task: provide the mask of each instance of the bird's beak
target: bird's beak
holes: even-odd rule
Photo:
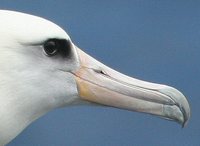
[[[164,85],[156,84],[143,81],[129,77],[118,72],[110,68],[96,60],[81,50],[77,48],[77,50],[80,62],[80,68],[72,74],[75,74],[77,84],[78,92],[81,99],[100,104],[128,110],[140,112],[147,113],[161,117],[178,122],[184,126],[187,122],[190,116],[190,108],[187,100],[183,94],[174,88]]]

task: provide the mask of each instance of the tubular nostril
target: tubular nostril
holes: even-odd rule
[[[104,75],[108,75],[107,74],[104,70],[101,70],[100,73]]]
[[[100,69],[93,69],[95,72],[103,75],[108,75],[104,70]]]

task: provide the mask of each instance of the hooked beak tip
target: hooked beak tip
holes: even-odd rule
[[[177,108],[171,112],[169,112],[170,110],[168,109],[168,115],[170,113],[169,117],[174,118],[174,120],[181,124],[183,128],[186,126],[189,120],[190,116],[190,107],[188,102],[186,98],[181,92],[176,89],[172,87],[168,87],[167,85],[167,88],[162,89],[158,92],[160,92],[166,95],[171,98],[174,102],[174,104]],[[175,113],[174,111],[176,111]]]

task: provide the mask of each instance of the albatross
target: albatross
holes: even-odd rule
[[[190,116],[190,108],[186,97],[178,90],[170,86],[148,82],[129,77],[114,70],[96,60],[77,47],[72,41],[66,32],[62,28],[47,20],[39,17],[19,12],[4,10],[0,10],[0,32],[1,36],[0,43],[0,146],[6,145],[11,141],[35,120],[50,111],[57,108],[66,106],[85,104],[90,104],[107,106],[154,115],[166,119],[178,122],[183,126],[187,123]]]

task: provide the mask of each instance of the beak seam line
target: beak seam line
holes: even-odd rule
[[[73,72],[71,72],[71,73],[82,80],[86,81],[93,84],[97,86],[99,86],[106,89],[108,88],[104,87],[106,86],[102,86],[93,82],[92,82],[89,80],[81,77],[75,73]],[[147,101],[160,104],[164,104],[172,106],[176,105],[177,106],[175,103],[171,104],[170,104],[159,102],[155,100],[148,100],[147,98]],[[124,83],[122,81],[122,83],[117,80],[116,79],[106,75],[101,74],[103,75],[101,76],[105,76],[104,77],[112,80],[113,78],[113,80],[122,84]],[[118,92],[116,93],[123,95],[128,96],[130,96],[123,93],[117,91],[117,90],[114,92]],[[133,97],[136,98],[139,100],[145,100],[141,98]],[[157,91],[158,92],[157,90],[150,90],[156,94],[155,92]],[[134,86],[130,86],[128,85],[130,84],[125,84],[126,86],[133,87]],[[134,87],[137,87],[137,89],[141,89],[140,88],[139,86],[135,86]],[[169,97],[169,96],[159,92],[159,93],[164,95],[168,97]],[[85,67],[83,68],[87,68],[93,70],[92,68]],[[141,88],[142,90],[143,89],[146,90],[144,89],[149,90],[147,88]],[[110,89],[109,89],[108,90],[114,91]],[[173,99],[172,101],[174,102]],[[111,78],[108,78],[109,77]],[[171,97],[170,98],[171,100]]]

